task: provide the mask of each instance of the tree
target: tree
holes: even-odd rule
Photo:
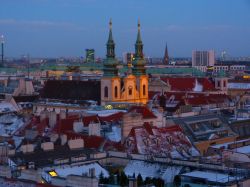
[[[139,173],[137,177],[137,182],[138,186],[144,185],[143,184],[143,179],[140,173]]]
[[[153,178],[153,184],[158,187],[164,187],[164,180],[163,180],[160,178]]]
[[[181,179],[179,175],[176,175],[174,178],[174,185],[177,187],[179,187],[181,184]]]
[[[109,184],[114,184],[114,175],[115,174],[111,173],[108,179],[109,183],[108,181]]]
[[[166,99],[163,93],[159,98],[159,103],[160,107],[162,107],[165,111],[166,107]]]
[[[123,186],[127,185],[128,183],[128,178],[124,172],[125,171],[122,171],[120,177],[120,185]]]
[[[99,183],[102,184],[104,183],[104,176],[102,170],[99,176]]]
[[[146,177],[145,181],[144,182],[145,186],[147,184],[152,184],[152,179],[150,177]]]

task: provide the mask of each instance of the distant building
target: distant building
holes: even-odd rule
[[[163,64],[165,64],[169,65],[170,62],[169,61],[168,48],[166,43],[166,46],[163,60]]]
[[[106,59],[104,61],[103,76],[101,79],[101,105],[106,105],[114,102],[133,103],[141,103],[146,104],[148,100],[148,77],[146,73],[146,69],[145,66],[146,62],[144,58],[143,51],[143,44],[141,39],[140,28],[140,23],[138,23],[138,32],[136,41],[135,46],[135,57],[132,62],[133,67],[131,69],[131,73],[130,73],[124,77],[120,77],[118,74],[118,67],[119,63],[115,56],[115,45],[112,34],[112,22],[110,22],[110,28],[108,41],[106,45],[107,49]]]
[[[192,66],[214,66],[215,62],[215,51],[213,50],[209,50],[211,51],[193,51],[192,54]]]
[[[86,49],[86,63],[96,62],[95,61],[95,50],[93,49]]]
[[[129,53],[124,53],[123,59],[124,58],[123,60],[125,64],[130,65],[132,65],[132,62],[135,55],[133,54],[135,53],[127,52]]]

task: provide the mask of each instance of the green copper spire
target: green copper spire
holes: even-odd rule
[[[138,30],[137,37],[135,45],[135,58],[133,62],[132,61],[133,66],[132,71],[135,76],[145,75],[146,73],[145,66],[145,62],[143,52],[143,45],[141,37],[140,29],[141,29],[140,25],[140,21],[138,21]]]
[[[138,19],[138,30],[137,37],[135,45],[135,57],[138,58],[143,58],[143,45],[141,37],[140,28],[140,22]]]
[[[118,76],[118,71],[116,67],[118,64],[118,62],[115,57],[115,45],[112,34],[112,22],[110,19],[109,26],[109,35],[108,40],[106,45],[107,49],[106,59],[104,61],[104,67],[103,72],[104,70],[104,76],[107,77],[111,77]]]
[[[112,34],[112,21],[110,18],[109,27],[109,35],[108,40],[106,46],[107,44],[107,58],[113,58],[115,57],[115,53],[114,48],[115,50],[115,45]]]

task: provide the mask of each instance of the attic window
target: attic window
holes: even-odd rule
[[[108,88],[107,85],[104,89],[104,97],[106,97],[107,99],[108,95]]]
[[[130,85],[128,88],[128,94],[131,95],[132,95],[132,87]]]
[[[147,86],[143,85],[143,94],[145,97],[146,93],[146,87]]]
[[[115,94],[114,93],[116,99],[118,96],[118,89],[116,85],[114,90]]]

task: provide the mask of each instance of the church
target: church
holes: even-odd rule
[[[119,77],[118,72],[117,66],[119,63],[115,56],[115,45],[112,34],[112,23],[110,20],[109,27],[109,35],[108,40],[106,45],[107,49],[106,59],[104,61],[103,77],[101,79],[101,105],[107,105],[113,103],[113,102],[130,103],[146,104],[148,101],[148,77],[146,73],[144,56],[143,53],[143,45],[141,37],[140,28],[140,24],[138,21],[138,30],[137,37],[135,45],[135,57],[132,63],[132,67],[129,67],[129,73],[124,77]]]

